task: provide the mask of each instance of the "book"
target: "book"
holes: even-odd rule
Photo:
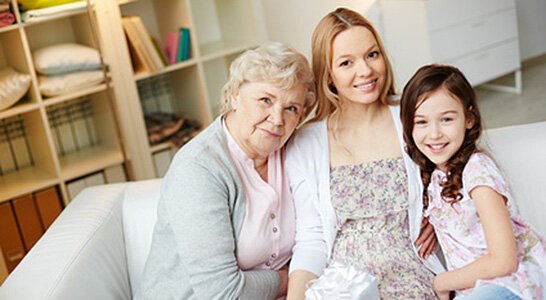
[[[81,103],[86,100],[81,100],[71,104],[68,109],[74,133],[75,140],[77,149],[81,149],[89,147],[93,144],[92,138],[84,115],[84,107]]]
[[[70,200],[73,200],[86,186],[85,180],[83,179],[77,179],[67,183],[67,185],[66,186],[68,194]]]
[[[164,50],[166,54],[168,63],[173,64],[177,62],[177,58],[179,45],[180,41],[180,34],[177,32],[168,32],[167,34],[165,47]]]
[[[136,31],[139,36],[142,43],[153,63],[155,70],[159,70],[163,68],[163,63],[160,57],[153,44],[152,38],[143,22],[141,18],[137,16],[128,16],[129,19]]]
[[[7,124],[7,132],[8,140],[11,146],[15,161],[16,167],[19,170],[26,167],[33,165],[33,161],[29,146],[23,120],[22,117],[19,116],[12,119]]]
[[[159,177],[163,177],[167,171],[171,161],[172,155],[171,156],[171,151],[170,149],[166,149],[155,153],[153,154],[153,158],[155,167],[156,175]]]
[[[61,212],[62,208],[59,195],[56,187],[52,187],[44,190],[39,191],[34,194],[34,198],[35,202],[44,230],[47,230]]]
[[[2,248],[6,265],[9,272],[11,272],[23,258],[25,254],[23,243],[20,237],[20,233],[16,221],[11,202],[5,202],[0,205],[0,247]]]
[[[161,60],[162,64],[162,66],[168,66],[168,63],[167,58],[164,52],[161,47],[159,42],[155,37],[151,37],[152,43],[156,52],[157,52]]]
[[[18,223],[22,238],[26,252],[28,252],[40,238],[44,232],[38,211],[33,198],[32,194],[28,194],[12,200],[12,201],[16,218]]]
[[[0,286],[2,285],[5,280],[8,276],[8,270],[6,265],[5,258],[1,245],[0,246]]]
[[[151,57],[150,56],[144,45],[144,41],[142,41],[138,32],[130,18],[131,17],[122,17],[122,25],[126,35],[128,43],[131,44],[135,54],[135,58],[140,62],[137,63],[143,66],[141,71],[148,72],[152,72],[157,71]],[[135,68],[135,72],[137,71]]]
[[[183,27],[179,29],[179,33],[180,37],[178,53],[177,57],[177,61],[184,61],[189,59],[189,55],[190,55],[189,51],[190,43],[190,33],[189,28]]]
[[[127,180],[123,166],[124,165],[117,165],[115,166],[109,167],[104,170],[104,175],[106,179],[106,182],[109,183],[126,182]]]
[[[5,123],[5,120],[1,120],[0,127],[0,174],[6,174],[12,171],[16,171],[16,165],[14,157],[13,150],[9,142],[7,134],[7,127]]]

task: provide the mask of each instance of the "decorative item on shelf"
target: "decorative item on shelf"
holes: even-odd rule
[[[98,144],[98,139],[92,116],[93,114],[91,104],[89,98],[82,98],[66,103],[62,103],[52,106],[47,109],[47,114],[58,154],[62,156],[82,149],[94,146]]]
[[[14,23],[15,23],[15,18],[14,14],[10,11],[10,1],[8,0],[0,0],[0,28],[6,26],[10,25]]]
[[[33,56],[35,66],[38,73],[41,74],[38,79],[40,92],[47,97],[56,96],[100,84],[105,80],[103,72],[100,70],[101,62],[99,52],[93,48],[73,43],[62,43],[41,48],[34,51]]]
[[[5,109],[13,105],[23,97],[28,90],[30,86],[31,80],[31,76],[27,74],[23,74],[16,71],[10,67],[7,67],[0,69],[0,110]]]
[[[150,145],[155,145],[163,142],[167,142],[171,144],[176,148],[180,148],[192,138],[196,136],[202,126],[200,122],[190,118],[185,118],[173,113],[165,113],[157,112],[145,116],[146,126]]]
[[[0,120],[0,175],[4,175],[11,172],[19,171],[35,164],[30,149],[27,135],[24,124],[24,119],[20,116],[16,116],[14,117]]]

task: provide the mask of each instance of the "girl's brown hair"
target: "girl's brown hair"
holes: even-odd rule
[[[395,95],[392,68],[386,54],[385,49],[377,32],[371,23],[364,17],[360,14],[347,8],[337,8],[336,10],[329,13],[320,21],[313,32],[312,41],[312,67],[316,83],[317,92],[316,93],[318,103],[316,113],[311,121],[317,121],[322,119],[339,108],[339,103],[340,99],[334,86],[329,83],[330,79],[333,52],[332,45],[335,38],[338,34],[346,30],[355,26],[362,26],[368,29],[372,33],[375,38],[386,65],[386,80],[380,95],[380,101],[384,104],[390,104],[388,95]]]
[[[416,72],[403,89],[400,114],[403,127],[403,134],[406,145],[406,150],[410,157],[417,163],[421,170],[421,176],[424,186],[423,197],[425,209],[429,203],[427,188],[430,183],[432,173],[437,166],[419,151],[413,138],[414,120],[417,107],[435,91],[443,89],[461,102],[466,119],[473,122],[473,126],[465,131],[465,138],[460,148],[446,163],[446,181],[441,184],[442,188],[441,196],[444,200],[454,204],[462,199],[462,195],[459,191],[462,187],[462,172],[471,155],[479,151],[477,143],[482,131],[481,118],[477,105],[475,93],[472,87],[461,71],[452,66],[432,64],[422,67]]]

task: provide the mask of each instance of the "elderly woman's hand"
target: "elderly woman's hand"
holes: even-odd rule
[[[419,249],[418,253],[420,257],[425,259],[436,250],[438,243],[436,235],[434,229],[433,225],[429,223],[428,218],[423,218],[420,234],[418,238],[415,242],[415,246]]]

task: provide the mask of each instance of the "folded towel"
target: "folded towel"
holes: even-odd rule
[[[12,13],[8,11],[3,11],[5,12],[0,12],[0,27],[2,27],[10,25],[14,23],[15,21],[15,17]]]
[[[78,1],[76,2],[39,9],[29,10],[22,13],[21,17],[23,22],[28,23],[35,22],[47,19],[53,17],[59,17],[81,10],[83,11],[86,7],[87,3],[86,1]]]

